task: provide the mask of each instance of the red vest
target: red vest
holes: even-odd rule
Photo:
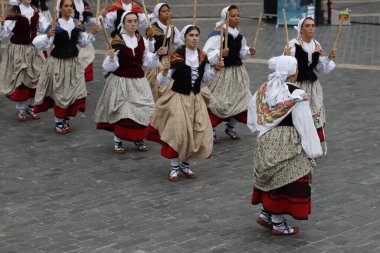
[[[26,45],[31,44],[33,40],[37,35],[37,28],[39,19],[39,15],[36,11],[29,24],[29,20],[26,17],[22,16],[19,17],[13,30],[13,34],[11,38],[10,39],[11,43],[15,44],[19,44]]]
[[[114,74],[121,77],[132,78],[143,78],[145,74],[142,68],[143,66],[143,57],[145,49],[144,41],[143,37],[138,37],[138,46],[134,49],[135,53],[135,56],[133,56],[133,50],[126,46],[121,49],[120,50],[118,55],[119,61],[119,68],[115,71],[112,73]]]

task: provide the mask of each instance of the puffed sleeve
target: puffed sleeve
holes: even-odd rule
[[[145,14],[141,13],[139,13],[138,16],[139,24],[139,28],[143,29],[147,29],[148,28],[148,24]]]
[[[108,12],[105,17],[104,20],[104,22],[107,28],[111,27],[112,25],[113,27],[113,24],[117,17],[117,12],[115,11],[111,12]]]
[[[39,15],[39,21],[38,26],[37,28],[38,32],[43,33],[45,33],[46,29],[48,28],[50,24],[44,15]]]
[[[247,45],[246,39],[247,38],[243,37],[242,42],[242,47],[240,51],[240,59],[242,60],[246,59],[251,55],[249,49],[249,47]]]
[[[319,58],[319,62],[317,66],[316,65],[316,70],[320,73],[325,75],[330,73],[331,71],[335,69],[336,65],[335,63],[326,56],[320,56]]]
[[[180,37],[180,33],[178,29],[176,28],[178,27],[174,27],[174,33],[175,31],[174,35],[175,33],[173,40],[173,49],[176,49],[182,46],[183,44],[184,46],[184,43]]]
[[[95,41],[95,38],[93,34],[89,33],[83,31],[83,32],[80,33],[80,36],[78,41],[78,45],[83,48],[87,46],[89,44]]]
[[[210,64],[206,64],[205,69],[205,71],[201,84],[202,87],[206,85],[208,83],[214,78],[216,73],[215,69],[210,66]]]
[[[315,127],[313,121],[311,111],[309,105],[309,101],[305,101],[298,103],[292,112],[293,123],[301,139],[301,143],[304,150],[308,158],[317,158],[323,155],[322,147],[321,147],[319,138]]]
[[[6,20],[2,26],[0,23],[0,38],[3,39],[9,37],[16,24],[16,21],[12,20]]]
[[[159,73],[157,77],[157,83],[161,86],[165,86],[169,84],[171,79],[171,77],[174,71],[173,69],[170,69],[167,75],[168,76],[163,76],[162,72]]]
[[[107,55],[104,60],[103,63],[102,68],[103,66],[104,71],[108,72],[112,72],[116,71],[119,67],[118,57],[116,53],[116,56],[113,58],[112,58]]]
[[[159,58],[156,53],[154,53],[150,52],[149,48],[149,44],[147,40],[144,37],[144,42],[145,48],[143,58],[143,66],[147,68],[156,68],[160,66],[160,63]]]
[[[42,34],[37,36],[33,39],[32,43],[37,50],[41,51],[45,51],[49,49],[52,45],[54,40],[54,36],[48,38],[47,34]]]
[[[207,54],[208,59],[211,65],[215,65],[217,64],[219,60],[220,48],[220,36],[212,36],[207,40],[205,45],[203,49]]]

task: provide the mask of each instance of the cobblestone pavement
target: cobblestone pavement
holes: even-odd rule
[[[144,154],[134,151],[132,144],[128,143],[126,155],[117,155],[112,152],[112,136],[108,132],[96,130],[93,119],[95,106],[104,84],[101,68],[103,55],[99,52],[95,61],[95,81],[87,86],[92,93],[88,98],[87,111],[73,120],[74,133],[59,137],[53,130],[53,112],[41,114],[42,120],[19,123],[15,120],[15,105],[3,96],[0,97],[0,253],[73,252],[170,252],[335,252],[380,252],[380,199],[380,138],[379,91],[380,69],[380,25],[364,24],[370,18],[379,23],[379,16],[355,16],[356,23],[344,28],[343,34],[338,46],[337,62],[339,67],[331,74],[320,79],[324,89],[328,121],[327,125],[328,155],[318,162],[319,166],[315,171],[312,188],[313,209],[309,220],[300,222],[290,219],[290,223],[301,226],[301,233],[290,238],[273,237],[254,222],[260,207],[250,205],[252,185],[252,153],[256,136],[251,134],[244,125],[239,125],[238,131],[242,137],[242,141],[230,141],[223,133],[224,127],[220,126],[217,131],[223,143],[214,147],[214,155],[210,159],[194,163],[193,167],[200,177],[194,181],[183,178],[177,183],[169,183],[166,179],[169,161],[160,156],[160,146],[154,143],[147,142],[151,150]],[[283,32],[272,24],[264,24],[257,46],[258,53],[246,66],[251,79],[251,89],[253,93],[269,74],[264,60],[281,53],[283,46]],[[379,1],[358,5],[359,1],[337,1],[342,8],[350,6],[354,13],[380,13]],[[319,26],[317,38],[327,51],[331,47],[336,27]],[[241,31],[251,40],[257,20],[242,20]],[[214,21],[207,20],[199,22],[204,40]],[[95,45],[98,52],[106,48],[101,33]],[[174,23],[180,27],[189,22],[181,20]]]

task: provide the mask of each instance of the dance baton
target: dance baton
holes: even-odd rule
[[[194,27],[196,25],[197,11],[197,0],[194,0],[193,9],[193,23]]]
[[[226,26],[225,37],[224,44],[224,48],[228,48],[228,37],[229,25],[229,21],[230,13],[231,12],[227,11],[226,16]]]
[[[261,12],[260,14],[258,24],[256,28],[255,36],[253,42],[253,46],[251,47],[255,48],[256,46],[256,44],[259,33],[261,25],[262,19],[263,14]]]
[[[169,16],[169,19],[167,23],[164,35],[164,39],[163,42],[162,47],[166,47],[167,40],[167,36],[169,29],[170,24],[171,26],[171,19]],[[173,34],[173,31],[172,32]]]
[[[224,32],[223,27],[223,23],[220,27],[220,52],[219,59],[220,63],[222,61],[223,47],[223,30]]]
[[[174,30],[174,26],[170,24],[171,32],[169,43],[168,50],[168,60],[170,64],[171,58],[171,54],[173,39]]]
[[[289,46],[289,38],[288,33],[287,22],[285,9],[282,9],[282,13],[284,24],[285,33],[286,47],[288,50]]]
[[[336,50],[337,48],[337,44],[339,40],[342,29],[342,26],[344,19],[343,15],[342,18],[340,20],[338,30],[336,34],[336,35],[333,45],[333,50]]]
[[[152,28],[149,18],[148,14],[147,13],[145,2],[146,1],[142,0],[141,1],[143,8],[143,10],[147,20],[148,26],[150,28]]]
[[[102,29],[103,33],[105,37],[106,41],[108,45],[108,47],[111,51],[112,48],[112,45],[110,41],[110,39],[108,33],[106,29],[102,18],[99,19]]]

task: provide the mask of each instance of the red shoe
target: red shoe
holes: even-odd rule
[[[148,147],[144,144],[144,141],[135,141],[134,143],[138,152],[145,152],[149,151]]]
[[[62,135],[67,133],[66,128],[65,130],[63,122],[56,122],[55,131],[57,134]]]
[[[178,169],[172,169],[169,173],[168,177],[168,181],[172,182],[176,182],[179,181],[180,177],[179,179],[178,173]]]
[[[66,117],[65,119],[64,117],[63,124],[65,129],[67,133],[69,133],[73,132],[73,130],[70,125],[70,118]]]
[[[289,236],[297,234],[300,230],[300,228],[298,227],[291,227],[293,230],[293,232],[278,231],[273,229],[272,231],[272,235],[281,236]]]
[[[37,114],[34,112],[33,106],[29,106],[27,110],[26,109],[26,114],[30,117],[31,117],[32,120],[39,120],[41,117]]]
[[[260,225],[264,227],[272,230],[273,228],[272,224],[266,221],[260,217],[259,216],[256,220],[256,222]]]
[[[179,170],[188,178],[191,179],[195,179],[197,178],[197,174],[191,171],[189,167],[189,165],[184,165],[183,162],[180,166]]]
[[[20,111],[17,111],[16,118],[19,122],[25,122],[27,119],[25,115],[26,114]]]
[[[119,142],[115,141],[114,144],[114,152],[117,154],[125,154],[125,150],[122,144],[122,142]]]

